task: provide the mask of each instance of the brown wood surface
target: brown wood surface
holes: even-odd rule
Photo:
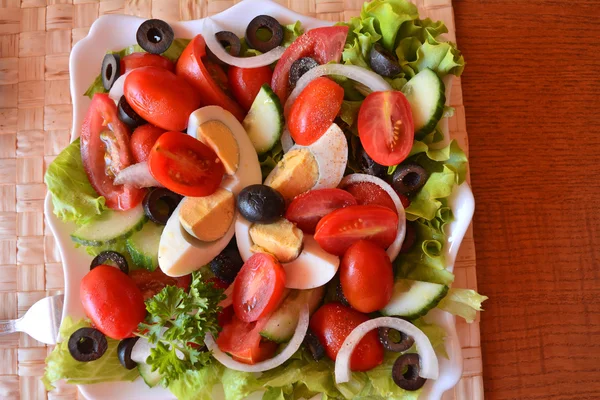
[[[600,0],[551,1],[547,0],[454,0],[457,39],[468,63],[462,82],[470,145],[471,179],[476,201],[474,226],[479,290],[490,297],[481,316],[481,336],[486,399],[579,399],[600,399],[600,215],[597,210],[600,194],[600,78]]]

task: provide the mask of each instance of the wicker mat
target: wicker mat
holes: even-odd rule
[[[69,141],[72,112],[70,102],[68,60],[71,47],[87,34],[89,27],[100,14],[120,13],[171,20],[190,20],[217,13],[237,2],[230,0],[99,0],[0,0],[0,320],[18,318],[39,298],[62,291],[63,275],[60,257],[53,238],[44,221],[43,200],[46,193],[43,176],[46,167]],[[76,386],[60,392],[46,393],[40,381],[48,348],[24,334],[0,336],[0,399],[77,399]],[[479,323],[468,325],[459,320],[458,329],[465,360],[463,379],[447,399],[483,399]],[[358,14],[363,0],[279,0],[287,7],[304,14],[332,21],[345,20]],[[475,253],[471,231],[469,231],[462,247],[456,267],[456,287],[476,288]],[[450,30],[450,38],[454,41],[454,22],[451,0],[416,0],[422,13],[434,19],[443,19]],[[467,137],[459,78],[455,82],[451,102],[457,112],[450,122],[452,134],[467,148]]]

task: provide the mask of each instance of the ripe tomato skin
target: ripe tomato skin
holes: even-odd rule
[[[166,132],[159,137],[151,151],[148,160],[149,169],[154,178],[171,191],[187,196],[200,197],[209,195],[215,192],[221,183],[224,172],[224,168],[214,151],[200,141],[180,132]]]
[[[352,245],[344,254],[340,266],[340,281],[344,295],[353,308],[364,313],[370,313],[381,309],[388,304],[392,296],[394,280],[392,264],[385,250],[369,241],[361,240]]]
[[[118,340],[133,336],[133,334],[137,329],[138,324],[144,320],[146,314],[146,310],[142,294],[132,279],[117,268],[105,265],[100,265],[86,274],[80,283],[80,297],[86,314],[100,331],[109,337]]]
[[[340,111],[344,96],[344,91],[342,87],[333,81],[325,77],[319,77],[308,84],[298,97],[294,102],[291,108],[288,119],[288,126],[291,136],[297,144],[307,146],[313,143],[322,136],[331,125],[336,116]]]
[[[349,193],[340,189],[335,188],[333,189],[324,189],[312,190],[299,195],[291,202],[286,211],[285,218],[294,223],[305,233],[313,234],[318,223],[322,217],[337,209],[357,204],[356,199]]]
[[[179,277],[168,277],[159,267],[153,272],[143,269],[134,270],[130,271],[129,276],[131,278],[142,294],[144,301],[151,298],[162,290],[165,286],[176,286],[186,290],[189,288],[192,278],[190,274]]]
[[[130,145],[132,153],[136,163],[144,162],[148,159],[150,151],[158,138],[167,131],[163,129],[150,124],[145,124],[135,129],[131,136]]]
[[[201,98],[199,93],[195,90],[182,78],[167,70],[153,66],[148,66],[133,69],[125,80],[124,89],[124,94],[129,105],[144,119],[154,125],[170,131],[183,131],[187,126],[189,115],[201,105]]]
[[[275,259],[272,255],[264,253],[254,253],[245,263],[235,279],[232,298],[234,310],[237,317],[244,322],[254,322],[267,315],[276,309],[283,297],[285,286],[285,271],[277,259]]]
[[[125,73],[136,68],[147,66],[153,66],[165,69],[173,72],[175,68],[175,64],[171,61],[165,57],[157,54],[145,53],[140,52],[136,52],[126,56],[121,59],[121,74]]]
[[[238,103],[247,111],[249,110],[262,85],[271,83],[272,71],[270,67],[266,66],[255,68],[242,68],[234,66],[230,66],[228,70],[228,76],[232,92]]]
[[[311,318],[309,326],[324,347],[327,355],[330,359],[335,361],[343,342],[353,329],[365,321],[370,320],[368,316],[339,303],[334,302],[325,304],[319,308]],[[384,354],[384,350],[379,338],[376,329],[366,334],[354,349],[350,359],[350,368],[354,371],[367,371],[379,365],[383,362]]]
[[[359,138],[364,149],[374,161],[385,166],[390,166],[398,164],[405,160],[409,154],[412,147],[414,136],[414,124],[410,105],[402,92],[397,91],[371,92],[363,102],[360,108],[358,116],[358,126]]]
[[[274,342],[263,340],[260,333],[268,320],[264,319],[250,323],[242,321],[234,314],[229,322],[224,325],[216,341],[220,350],[229,354],[237,361],[248,364],[254,364],[272,357],[277,349],[278,345]]]
[[[378,185],[371,182],[355,182],[343,188],[356,198],[358,204],[363,205],[367,205],[371,204],[376,205],[380,205],[390,209],[396,212],[396,208],[394,203],[390,196],[380,187]]]
[[[397,234],[398,216],[395,212],[385,207],[377,205],[355,205],[336,210],[322,218],[317,225],[314,238],[324,250],[332,254],[342,256],[351,245],[362,239],[368,239],[384,249],[390,246]]]

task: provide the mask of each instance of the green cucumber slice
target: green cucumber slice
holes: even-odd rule
[[[165,225],[159,225],[151,221],[148,221],[141,230],[133,233],[127,240],[126,245],[129,252],[135,265],[142,267],[150,271],[154,271],[158,266],[158,251],[161,235]]]
[[[80,244],[87,246],[100,246],[114,243],[120,240],[127,238],[137,231],[141,229],[147,219],[141,204],[127,211],[106,211],[97,218],[80,227],[71,234],[72,240]]]
[[[410,319],[416,319],[428,313],[431,309],[435,308],[438,304],[446,295],[448,291],[448,286],[434,283],[402,279],[395,281],[392,297],[389,303],[381,311],[382,314],[388,316],[398,316]]]
[[[151,388],[155,386],[159,383],[163,376],[157,370],[153,371],[151,370],[151,366],[145,363],[138,363],[137,367],[141,377],[147,385]]]
[[[402,89],[402,90],[411,106],[415,130],[415,138],[420,139],[433,131],[442,117],[446,100],[444,83],[435,72],[427,68],[421,71],[408,81]]]
[[[284,116],[282,106],[278,97],[267,84],[264,84],[257,95],[243,123],[245,129],[258,154],[262,154],[272,149],[279,140],[284,126]]]

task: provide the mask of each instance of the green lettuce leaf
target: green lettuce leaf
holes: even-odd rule
[[[280,140],[273,148],[265,153],[258,156],[261,169],[262,175],[263,181],[275,167],[279,161],[283,158],[283,150]]]
[[[212,400],[212,390],[215,385],[220,382],[221,375],[224,368],[218,363],[214,363],[209,366],[196,370],[189,370],[178,379],[170,383],[168,389],[180,400]]]
[[[445,298],[439,303],[438,308],[448,312],[457,316],[463,317],[467,322],[472,323],[475,319],[477,315],[477,311],[482,311],[481,304],[489,297],[478,294],[475,290],[465,289],[451,288]]]
[[[414,20],[419,17],[418,10],[414,4],[407,0],[374,0],[364,4],[360,16],[363,20],[369,18],[375,19],[372,24],[377,32],[382,36],[382,43],[385,48],[389,50],[393,50],[400,27],[406,22]]]
[[[287,47],[300,36],[305,32],[302,26],[300,21],[296,21],[295,23],[284,25],[282,25],[284,33],[284,38],[282,42],[282,46]]]

